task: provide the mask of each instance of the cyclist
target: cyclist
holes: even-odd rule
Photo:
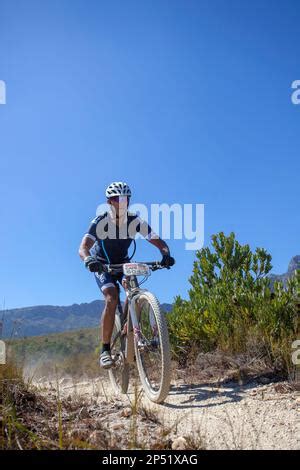
[[[109,210],[93,219],[86,234],[84,235],[79,248],[79,255],[89,271],[94,273],[96,281],[104,296],[105,306],[102,316],[102,350],[100,356],[100,366],[107,369],[111,367],[113,363],[110,352],[110,344],[119,296],[118,282],[122,283],[123,274],[113,275],[103,271],[103,263],[116,264],[129,262],[128,250],[135,236],[139,233],[152,244],[159,249],[162,256],[161,264],[169,268],[176,262],[170,254],[169,246],[154,233],[149,225],[137,215],[128,211],[131,194],[128,184],[124,182],[113,182],[106,189],[106,196]]]

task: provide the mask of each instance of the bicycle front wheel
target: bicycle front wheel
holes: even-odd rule
[[[169,338],[166,320],[164,314],[161,310],[157,299],[151,292],[143,292],[138,297],[136,311],[137,318],[139,323],[139,340],[136,336],[134,341],[135,347],[136,361],[141,381],[146,394],[150,400],[156,403],[160,403],[164,401],[169,392],[171,379],[171,363]]]

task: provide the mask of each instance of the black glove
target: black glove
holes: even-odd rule
[[[96,259],[96,258],[92,256],[89,256],[84,259],[84,262],[87,269],[89,269],[90,272],[101,272],[103,271],[103,267],[101,262]]]
[[[175,260],[172,256],[165,254],[164,254],[161,261],[161,266],[164,266],[168,268],[168,269],[175,264]]]

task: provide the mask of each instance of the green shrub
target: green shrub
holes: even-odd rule
[[[212,249],[207,247],[197,252],[192,275],[189,280],[191,287],[188,301],[176,297],[173,310],[168,317],[171,342],[173,351],[176,357],[185,360],[196,350],[208,351],[216,348],[233,354],[247,352],[255,343],[273,363],[280,364],[280,368],[287,370],[290,364],[290,345],[296,336],[298,319],[295,299],[297,287],[296,277],[289,280],[286,288],[279,281],[272,287],[267,276],[272,269],[271,255],[261,248],[251,252],[249,245],[240,245],[232,232],[228,237],[222,232],[212,237]]]

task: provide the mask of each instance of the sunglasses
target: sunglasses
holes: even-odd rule
[[[117,202],[127,202],[128,199],[127,196],[113,196],[109,198],[110,201]]]

